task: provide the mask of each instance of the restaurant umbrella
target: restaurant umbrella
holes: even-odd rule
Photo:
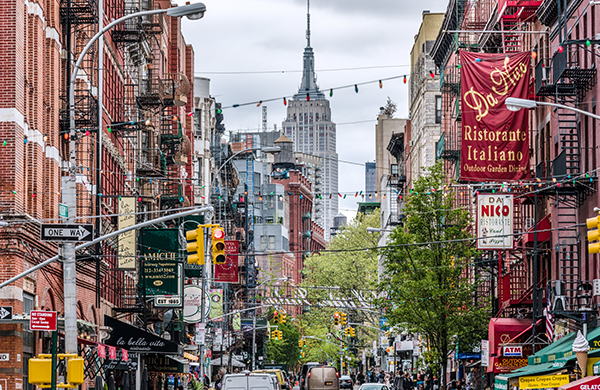
[[[129,370],[127,370],[123,372],[123,374],[121,384],[121,390],[131,390],[131,383],[132,385],[131,376]]]
[[[95,379],[95,390],[103,390],[104,385],[102,377],[99,375],[97,375]]]
[[[111,372],[107,381],[108,385],[108,390],[116,390],[115,378],[114,377],[113,373]]]
[[[144,367],[142,374],[140,386],[140,390],[147,390],[148,388],[148,372],[147,367]]]

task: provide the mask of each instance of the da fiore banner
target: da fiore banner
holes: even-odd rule
[[[476,53],[461,51],[461,93],[462,115],[461,168],[460,179],[470,181],[495,181],[518,180],[525,178],[529,171],[529,141],[527,115],[527,110],[521,110],[517,112],[509,111],[504,104],[507,97],[527,98],[530,73],[530,52],[525,52],[512,55]]]

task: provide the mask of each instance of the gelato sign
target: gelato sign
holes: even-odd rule
[[[519,377],[519,387],[521,390],[530,389],[557,388],[564,385],[569,383],[569,375],[549,375],[545,376],[535,376]]]
[[[513,214],[514,208],[513,195],[482,195],[477,195],[477,248],[487,250],[504,250],[513,248]],[[507,356],[517,356],[515,355],[504,355]]]

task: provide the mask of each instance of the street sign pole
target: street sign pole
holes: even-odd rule
[[[57,331],[53,331],[52,333],[51,346],[52,362],[51,383],[51,390],[56,390],[57,374]]]

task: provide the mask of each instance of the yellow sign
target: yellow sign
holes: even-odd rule
[[[549,375],[545,376],[535,376],[519,377],[519,384],[520,390],[531,389],[553,388],[557,388],[561,386],[569,383],[569,375]]]
[[[135,256],[136,242],[136,231],[134,230],[118,235],[118,269],[136,269],[136,260]],[[121,229],[135,225],[136,221],[136,217],[135,212],[136,210],[134,197],[122,197],[119,199],[118,208],[119,215],[118,222],[118,229],[121,230]]]

